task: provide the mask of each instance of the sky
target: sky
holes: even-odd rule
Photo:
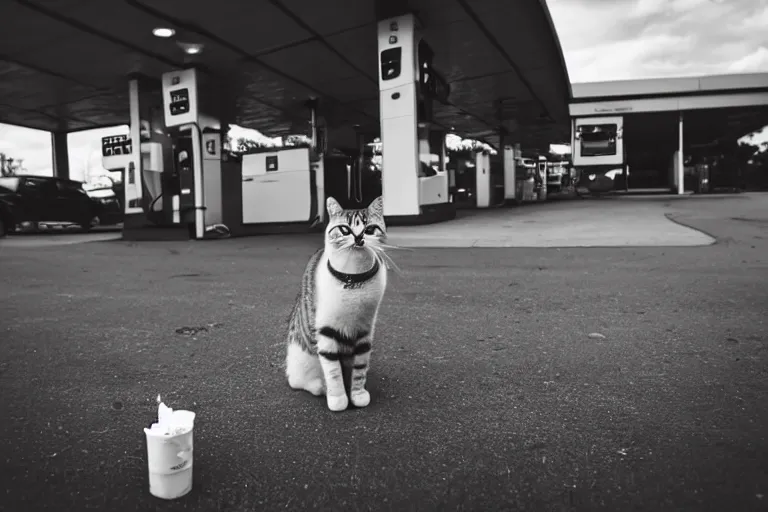
[[[577,82],[732,73],[767,72],[768,66],[768,0],[547,0],[565,56],[571,82]]]
[[[571,82],[579,82],[731,73],[768,72],[768,0],[547,0],[561,44]],[[23,158],[27,173],[51,175],[51,141],[48,133],[0,124],[0,151],[15,158]],[[100,147],[101,136],[128,132],[127,126],[69,134],[70,177],[82,181],[102,173]],[[235,127],[231,134],[235,137],[263,138],[256,132]],[[755,138],[754,142],[768,141],[768,128]]]

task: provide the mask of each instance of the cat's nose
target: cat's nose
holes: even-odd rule
[[[362,237],[356,240],[356,245],[360,247],[362,247],[365,243],[365,241]]]

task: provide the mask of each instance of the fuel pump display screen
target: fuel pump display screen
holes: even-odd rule
[[[190,109],[189,94],[188,88],[183,88],[170,91],[170,114],[173,116],[188,113]]]
[[[382,80],[391,80],[400,77],[402,65],[402,47],[395,47],[382,51],[380,56],[381,62],[381,72]]]

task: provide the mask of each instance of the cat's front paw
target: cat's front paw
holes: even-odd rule
[[[351,400],[352,404],[356,407],[366,407],[370,402],[370,393],[364,389],[359,391],[354,392],[351,396]]]
[[[339,396],[335,396],[327,395],[327,403],[328,407],[331,411],[338,412],[347,409],[349,401],[347,395],[346,394]]]

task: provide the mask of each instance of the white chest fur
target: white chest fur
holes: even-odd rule
[[[321,326],[325,325],[337,327],[347,326],[372,327],[375,321],[379,306],[383,298],[387,282],[387,268],[381,264],[377,273],[368,280],[355,286],[348,287],[328,270],[328,256],[323,256],[319,262],[316,274],[316,325]]]

